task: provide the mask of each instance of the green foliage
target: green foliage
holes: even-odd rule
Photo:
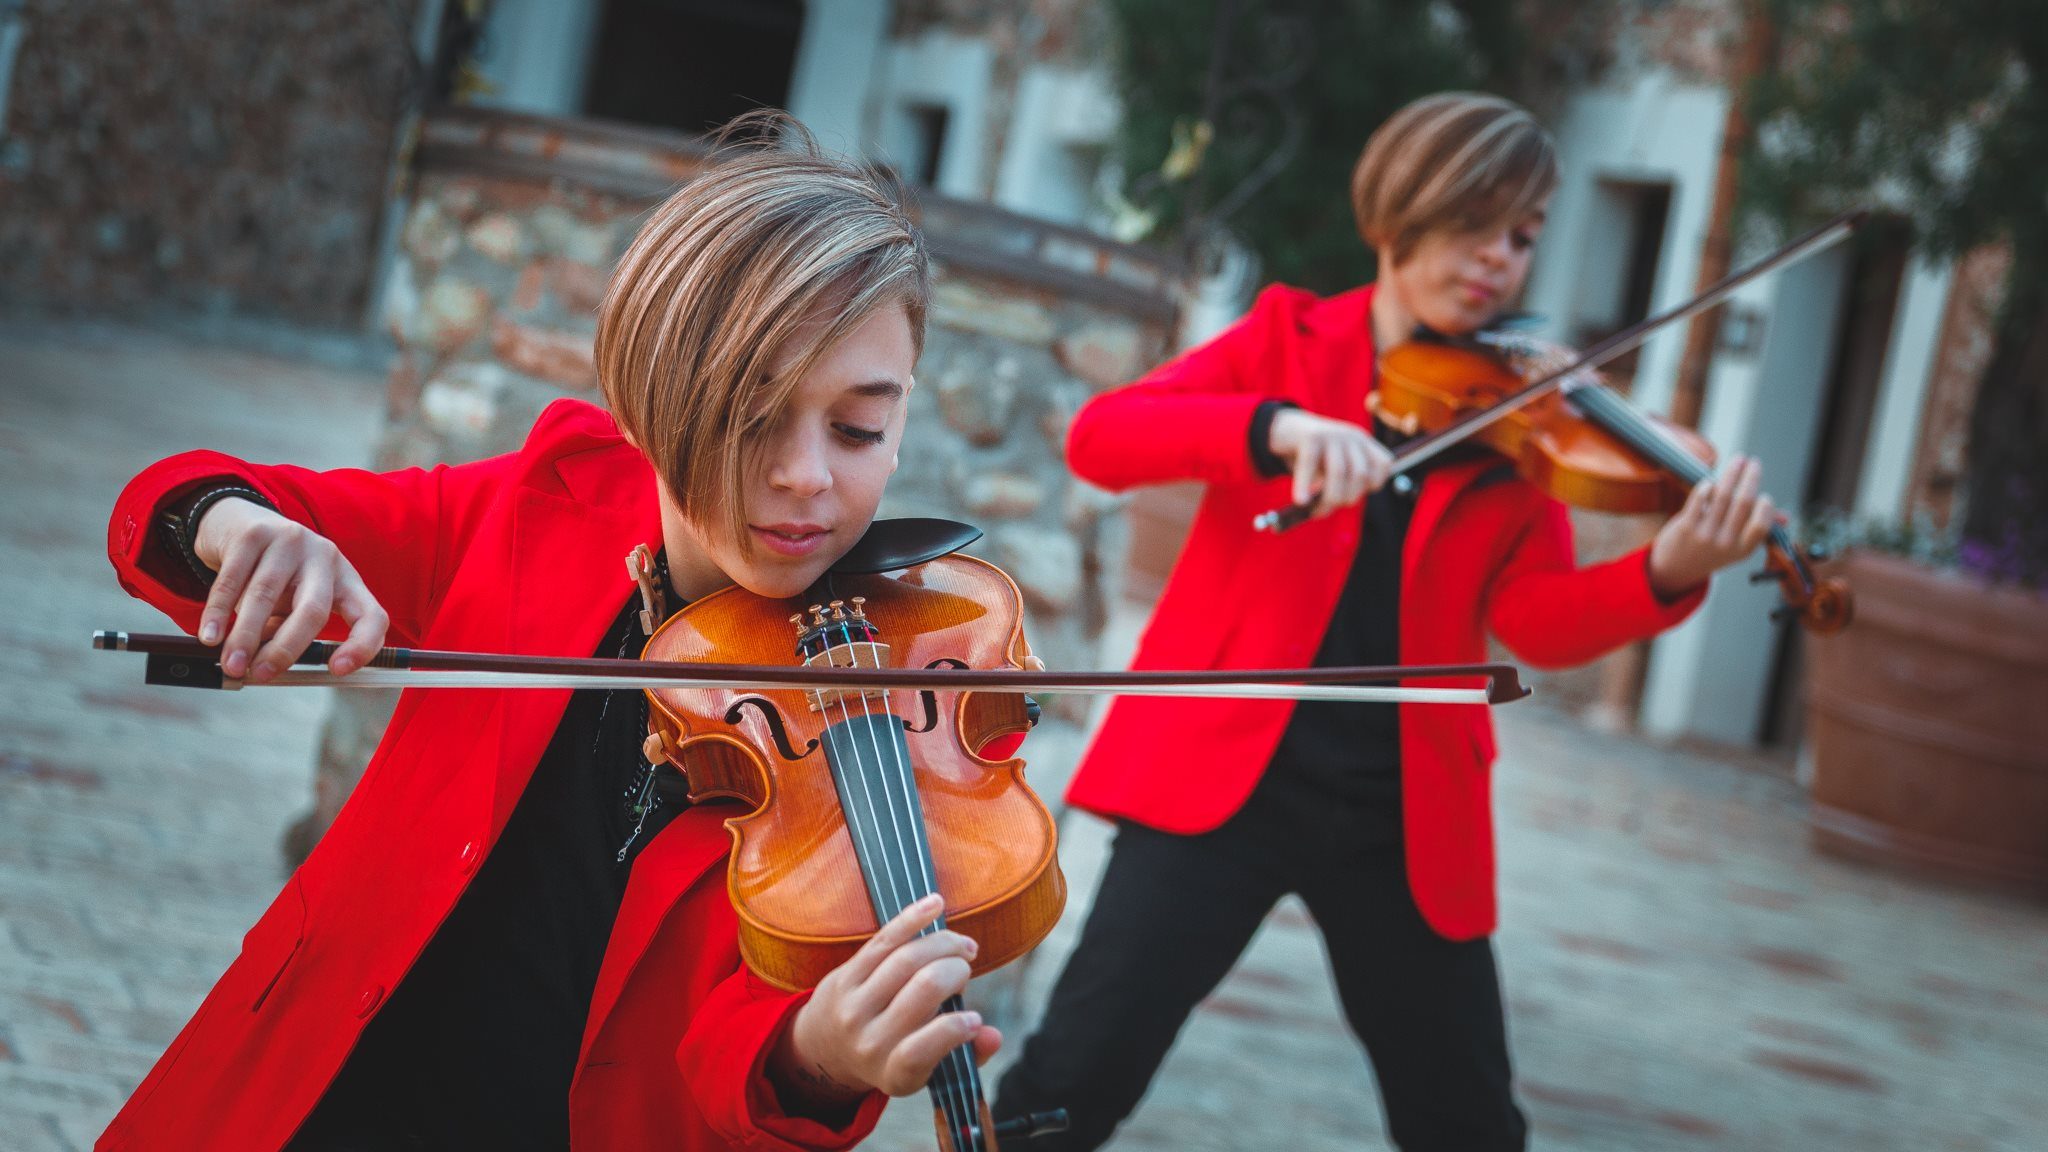
[[[1222,224],[1260,255],[1265,276],[1329,292],[1371,279],[1374,263],[1356,234],[1348,197],[1350,172],[1370,132],[1402,105],[1423,94],[1450,89],[1490,88],[1511,95],[1550,74],[1547,57],[1532,59],[1532,40],[1517,15],[1536,6],[1505,0],[1463,0],[1450,4],[1407,0],[1239,0],[1224,38],[1226,82],[1282,74],[1306,59],[1302,75],[1279,96],[1299,119],[1302,139],[1286,166]],[[1191,205],[1197,218],[1226,199],[1270,156],[1282,137],[1284,120],[1274,99],[1248,95],[1219,107],[1213,140],[1188,180],[1160,178],[1178,131],[1184,140],[1204,114],[1219,0],[1107,0],[1117,38],[1112,50],[1125,109],[1118,149],[1133,206],[1158,216],[1154,239],[1189,239],[1182,232]],[[1274,16],[1291,20],[1307,32],[1305,42],[1271,37]],[[1554,27],[1581,27],[1577,18]]]
[[[2008,243],[2014,259],[1993,348],[1973,412],[1958,559],[1967,568],[2048,586],[2048,85],[2048,5],[2034,0],[1772,0],[1782,36],[1781,58],[1749,92],[1758,141],[1744,167],[1745,204],[1751,217],[1796,228],[1839,206],[1876,200],[1909,214],[1931,251],[1951,254],[1984,243]]]
[[[1755,215],[1795,226],[1818,219],[1838,207],[1879,196],[1909,211],[1934,250],[1951,253],[1994,239],[2039,245],[2048,226],[2048,90],[2040,81],[2048,66],[2048,5],[2034,0],[1774,0],[1785,46],[1780,62],[1758,79],[1749,97],[1759,145],[1745,166],[1745,205]]]
[[[1945,531],[1923,515],[1904,521],[1875,520],[1832,509],[1821,511],[1806,523],[1800,541],[1817,556],[1840,556],[1852,547],[1911,559],[1931,567],[1954,567],[1958,558],[1958,542],[1953,526]]]

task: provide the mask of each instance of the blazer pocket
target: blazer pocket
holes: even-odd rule
[[[258,1011],[269,997],[302,944],[306,918],[306,905],[299,875],[295,872],[271,906],[245,936],[241,953],[230,971],[236,976],[235,986],[245,991],[250,1012]]]

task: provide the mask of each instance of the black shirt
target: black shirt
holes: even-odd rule
[[[576,691],[502,834],[461,899],[383,1008],[366,1027],[355,1050],[290,1147],[298,1152],[381,1149],[568,1149],[568,1096],[593,991],[635,856],[686,803],[676,798],[655,802],[641,824],[634,810],[652,774],[638,752],[646,730],[645,697],[639,690]],[[646,640],[638,628],[638,597],[628,603],[595,654],[637,657]]]
[[[1312,701],[1298,702],[1259,787],[1262,800],[1292,810],[1290,824],[1308,829],[1335,822],[1343,827],[1340,843],[1377,844],[1397,842],[1400,835],[1400,730],[1397,704]],[[1418,486],[1392,484],[1366,498],[1359,542],[1345,583],[1313,662],[1318,667],[1399,664],[1399,614],[1403,546]]]
[[[1291,854],[1309,857],[1399,844],[1402,836],[1399,705],[1319,701],[1298,702],[1265,772],[1238,819],[1267,833],[1258,837]],[[1404,474],[1365,500],[1360,537],[1344,586],[1315,656],[1315,667],[1399,664],[1399,629],[1403,548],[1424,473],[1433,468],[1470,457],[1475,450],[1461,445]],[[1290,403],[1271,400],[1261,406],[1252,426],[1252,451],[1257,466],[1267,475],[1285,475],[1286,467],[1271,453],[1267,436],[1273,415]],[[1375,421],[1374,435],[1391,448],[1400,438]]]

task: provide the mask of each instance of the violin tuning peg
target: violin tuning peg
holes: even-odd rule
[[[813,626],[822,626],[825,622],[824,606],[820,604],[813,604],[808,607],[807,611],[811,614]]]
[[[830,602],[829,607],[831,618],[836,621],[842,621],[846,619],[846,614],[843,600],[834,600]]]
[[[852,598],[850,602],[853,609],[853,616],[857,619],[865,619],[864,605],[866,601],[865,597],[857,596]]]
[[[801,632],[805,629],[803,612],[797,612],[790,615],[788,619],[797,631]]]

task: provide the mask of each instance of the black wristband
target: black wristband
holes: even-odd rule
[[[1283,399],[1268,399],[1260,403],[1254,411],[1248,431],[1248,447],[1254,468],[1262,477],[1271,478],[1285,476],[1291,471],[1287,463],[1273,452],[1270,441],[1271,425],[1281,410],[1300,407],[1295,402]]]
[[[183,559],[202,586],[210,587],[218,575],[198,557],[195,547],[196,532],[205,513],[221,500],[229,498],[243,499],[276,512],[276,505],[261,493],[246,485],[226,484],[202,489],[179,507],[168,509],[163,513],[164,526],[167,532],[166,543]]]

